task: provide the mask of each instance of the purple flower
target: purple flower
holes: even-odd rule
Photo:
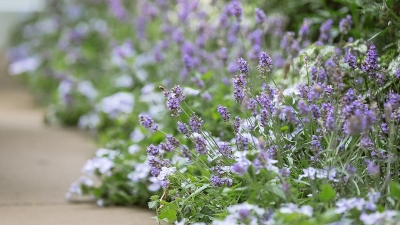
[[[173,111],[174,114],[179,115],[181,111],[179,108],[180,108],[180,102],[184,101],[185,97],[181,88],[179,85],[177,85],[170,91],[168,91],[164,90],[164,95],[167,99],[167,108],[172,111]]]
[[[263,108],[263,110],[262,108],[260,112],[260,116],[259,120],[261,124],[263,127],[267,127],[268,125],[270,115],[268,111],[266,110],[268,109]]]
[[[180,145],[180,148],[182,156],[190,160],[191,158],[191,153],[189,149],[186,145]]]
[[[283,168],[279,170],[279,174],[283,177],[289,177],[290,173],[290,169],[288,168]]]
[[[330,103],[322,103],[321,107],[323,112],[325,116],[323,117],[325,118],[323,121],[325,128],[329,131],[331,131],[335,130],[336,126],[335,125],[335,119],[334,114],[335,116],[335,110],[332,104]]]
[[[395,74],[396,78],[400,79],[400,66],[399,66],[396,71]]]
[[[258,8],[255,8],[255,20],[257,24],[261,24],[267,21],[265,20],[267,19],[265,14],[264,11]]]
[[[324,44],[328,42],[331,37],[331,32],[333,21],[334,20],[330,19],[321,24],[320,31],[319,41],[323,43]]]
[[[237,67],[240,73],[246,76],[248,76],[249,70],[248,72],[249,67],[248,63],[242,58],[239,58],[237,62]]]
[[[233,130],[234,128],[234,133],[237,134],[239,132],[240,128],[241,121],[240,117],[236,116],[234,122],[232,124]]]
[[[350,88],[347,92],[343,98],[343,102],[346,104],[351,104],[351,102],[355,99],[355,95],[354,90]]]
[[[362,114],[358,115],[352,115],[349,119],[345,121],[344,127],[345,129],[345,133],[351,135],[355,134],[359,134],[370,129],[372,126],[373,120],[375,119],[374,115],[372,111],[367,111]]]
[[[364,135],[363,136],[360,141],[360,147],[366,150],[372,151],[376,148],[374,148],[375,144],[374,143],[368,136]]]
[[[382,123],[381,126],[381,130],[384,134],[388,134],[389,130],[387,124],[386,123]]]
[[[298,55],[300,48],[298,41],[294,38],[295,34],[294,32],[286,32],[281,42],[281,46],[285,51],[286,53],[291,55],[291,56],[295,57]]]
[[[323,90],[321,86],[317,84],[315,84],[315,85],[311,87],[309,92],[308,93],[307,97],[309,102],[316,102],[320,97],[323,92]]]
[[[194,68],[195,67],[195,63],[193,58],[190,55],[186,54],[184,56],[183,54],[182,60],[184,63],[187,70],[190,70]]]
[[[178,121],[177,125],[178,124],[177,130],[179,130],[177,131],[187,136],[189,135],[189,130],[188,132],[187,126],[186,124],[179,121]]]
[[[250,162],[250,161],[243,157],[244,158],[239,159],[232,167],[232,172],[233,172],[239,175],[244,175],[245,172],[247,172],[247,170],[251,163]]]
[[[367,164],[367,168],[368,172],[372,177],[376,177],[380,175],[380,169],[379,165],[377,165],[372,161],[368,161]]]
[[[166,137],[166,143],[176,148],[180,146],[180,142],[174,137],[170,134],[167,134]]]
[[[245,96],[244,89],[243,89],[246,84],[246,81],[244,75],[240,74],[242,75],[236,75],[234,79],[233,77],[234,96],[235,100],[238,102],[242,102]]]
[[[268,32],[272,33],[274,36],[278,37],[282,37],[283,33],[283,32],[285,29],[288,19],[286,16],[280,15],[279,16],[273,17],[269,17],[268,20]]]
[[[355,69],[357,66],[356,62],[356,58],[355,56],[351,54],[351,52],[350,51],[346,53],[345,58],[346,63],[348,64],[350,68]]]
[[[400,95],[396,93],[395,93],[392,91],[390,91],[388,95],[386,97],[386,103],[384,104],[389,104],[394,108],[398,108],[400,105]]]
[[[217,110],[219,114],[220,114],[224,121],[224,122],[228,122],[230,118],[231,114],[230,116],[229,112],[226,107],[224,107],[220,105],[219,104]]]
[[[237,66],[235,62],[233,61],[229,63],[227,67],[227,71],[231,74],[235,74],[238,70],[237,71]]]
[[[212,175],[210,179],[211,182],[214,186],[219,187],[224,186],[222,185],[231,186],[232,184],[232,179],[224,177],[220,177],[216,175]]]
[[[381,85],[379,86],[384,86],[385,84],[386,78],[384,74],[382,73],[377,73],[376,76],[376,80],[377,84]]]
[[[319,139],[321,138],[315,135],[312,135],[312,139],[311,144],[312,149],[316,152],[322,151],[322,147],[320,142]]]
[[[352,22],[352,17],[349,15],[348,15],[340,21],[339,26],[340,33],[345,34],[349,33],[348,32],[351,28],[353,21]]]
[[[263,31],[261,29],[257,29],[252,32],[248,34],[248,38],[250,41],[253,47],[258,46],[258,47],[262,45],[263,37]]]
[[[270,72],[273,67],[273,63],[271,57],[265,52],[261,52],[260,54],[258,67],[263,71],[265,71]]]
[[[304,99],[307,99],[308,94],[309,90],[308,86],[307,86],[303,84],[299,84],[297,87],[297,88],[299,92],[299,96]]]
[[[254,98],[250,98],[247,104],[247,109],[251,111],[253,116],[256,116],[257,114],[257,110],[256,112],[257,106],[257,102]]]
[[[161,142],[158,146],[158,148],[166,152],[171,152],[175,149],[174,148],[171,144],[167,143],[168,144],[162,143]]]
[[[151,128],[151,131],[154,132],[158,130],[158,124],[154,123]]]
[[[232,148],[228,143],[224,142],[222,142],[218,143],[218,145],[219,149],[218,149],[221,154],[226,157],[231,157],[232,153]]]
[[[306,39],[309,33],[310,26],[312,25],[312,21],[310,19],[306,18],[304,18],[303,21],[302,25],[299,30],[298,35],[302,41],[303,40]]]
[[[175,29],[172,34],[172,38],[175,43],[179,44],[183,43],[185,39],[184,36],[183,30],[180,28],[176,29]]]
[[[126,14],[124,7],[121,2],[121,0],[108,0],[110,8],[114,14],[114,16],[121,20],[125,18]]]
[[[201,136],[198,136],[194,138],[196,152],[199,154],[207,154],[206,144],[206,140]]]
[[[275,111],[274,110],[274,103],[270,96],[267,93],[263,92],[259,94],[261,95],[257,95],[256,98],[259,103],[260,104],[262,108],[269,110],[271,112]]]
[[[199,133],[201,128],[204,123],[204,121],[200,118],[195,115],[191,115],[189,120],[189,124],[194,132]]]
[[[282,115],[285,120],[289,122],[293,123],[297,122],[297,119],[294,111],[292,107],[288,106],[284,106],[283,110],[282,111]]]
[[[273,59],[274,65],[276,68],[281,68],[285,65],[286,61],[282,56],[282,55],[278,53],[274,53],[273,55]]]
[[[227,38],[227,42],[232,45],[232,44],[236,43],[237,39],[237,36],[239,32],[240,28],[240,24],[236,22],[233,22],[228,32]]]
[[[364,61],[361,65],[361,69],[365,72],[369,74],[370,76],[375,74],[375,73],[378,69],[378,56],[377,54],[375,45],[371,45],[366,55],[366,57]]]
[[[159,148],[156,146],[152,144],[151,145],[147,147],[147,151],[148,155],[155,156],[157,156],[159,153]]]
[[[305,102],[301,100],[298,104],[297,107],[299,111],[299,113],[303,116],[302,121],[307,124],[308,123],[310,122],[309,117],[308,119],[309,114],[311,111],[309,107],[307,106]]]
[[[310,104],[310,106],[309,106],[311,110],[313,118],[316,120],[320,118],[321,117],[321,113],[319,108],[318,106],[314,104]]]
[[[148,115],[144,114],[139,114],[139,117],[141,125],[146,128],[150,128],[152,127],[154,123],[153,119],[151,119]]]
[[[242,13],[243,15],[242,8],[239,1],[235,0],[234,0],[230,3],[229,8],[229,12],[231,15],[236,17],[238,22],[239,21],[241,20]]]
[[[224,47],[220,49],[217,52],[218,59],[219,58],[223,61],[224,65],[227,61],[229,56],[228,54],[228,50]]]
[[[317,81],[318,77],[318,71],[317,67],[313,66],[312,65],[310,72],[311,78],[313,81]]]
[[[355,174],[356,174],[357,170],[355,167],[350,164],[347,164],[345,168],[346,172],[351,176]]]
[[[247,138],[242,135],[238,133],[237,135],[236,133],[236,142],[238,149],[247,150],[248,150],[248,145],[249,141],[248,138]]]

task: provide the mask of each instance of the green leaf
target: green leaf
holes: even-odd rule
[[[163,210],[159,216],[159,219],[166,219],[170,222],[171,222],[175,221],[177,217],[176,216],[176,212],[175,208],[170,205],[171,206],[169,206]]]
[[[248,168],[248,172],[249,176],[253,179],[255,174],[254,169],[254,168],[251,164]]]
[[[183,205],[188,199],[193,198],[201,192],[210,186],[210,184],[204,184],[203,186],[198,189],[185,199],[182,203]]]
[[[150,201],[152,202],[148,202],[148,205],[149,209],[155,209],[157,206],[157,201]]]
[[[209,81],[207,80],[211,79],[212,75],[213,75],[213,71],[211,70],[209,71],[204,74],[203,73],[202,80],[205,81]]]
[[[400,200],[400,184],[396,182],[392,181],[390,185],[390,195],[394,198],[398,200]]]
[[[285,131],[289,130],[289,127],[285,125],[286,126],[281,127],[280,130],[281,132],[285,132]]]
[[[336,194],[335,190],[334,190],[330,184],[324,184],[320,186],[321,192],[319,195],[319,198],[323,201],[328,202],[334,199]]]

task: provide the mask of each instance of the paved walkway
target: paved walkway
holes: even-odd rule
[[[70,184],[81,175],[80,170],[86,160],[93,156],[95,149],[90,137],[85,133],[76,130],[44,125],[43,120],[43,111],[35,105],[27,87],[20,83],[17,78],[9,77],[5,72],[5,66],[0,64],[0,225],[92,225],[114,224],[123,225],[137,225],[158,224],[153,220],[149,218],[155,215],[150,211],[143,209],[118,207],[100,208],[93,204],[83,203],[75,204],[69,203],[63,198]],[[0,59],[1,64],[5,61]]]

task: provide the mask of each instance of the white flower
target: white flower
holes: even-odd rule
[[[246,202],[243,203],[234,205],[228,207],[228,212],[232,214],[234,214],[242,210],[254,211],[259,217],[265,213],[265,210],[255,205],[250,204]]]
[[[115,79],[115,83],[114,81],[116,87],[124,88],[128,88],[132,86],[133,84],[133,80],[131,76],[125,74],[125,75],[120,76]]]
[[[135,142],[138,142],[144,139],[145,137],[141,130],[137,128],[135,128],[135,130],[131,132],[130,137],[131,140]]]
[[[391,224],[396,220],[392,219],[397,215],[397,211],[387,210],[380,213],[381,212],[370,213],[372,214],[367,214],[364,212],[360,215],[360,219],[365,225],[384,224]]]
[[[128,151],[130,154],[134,154],[138,152],[140,150],[140,146],[135,144],[133,145],[132,145],[128,147]]]
[[[184,87],[183,92],[186,96],[192,95],[193,96],[197,95],[201,92],[198,90],[196,90],[188,87]]]
[[[305,205],[300,207],[297,205],[292,203],[288,203],[281,206],[283,207],[280,208],[280,212],[286,214],[291,214],[295,212],[298,213],[303,214],[309,217],[311,217],[313,213],[313,209],[311,206]]]
[[[95,155],[100,158],[106,156],[110,159],[114,159],[119,153],[118,151],[114,150],[107,149],[103,148],[101,148],[97,150]]]
[[[82,170],[83,173],[89,175],[93,175],[96,170],[101,174],[103,174],[107,176],[110,176],[111,174],[110,170],[114,167],[114,163],[109,159],[108,158],[104,158],[94,157],[93,159],[89,159],[85,164]]]
[[[135,165],[135,170],[127,175],[127,176],[131,181],[136,182],[137,182],[147,177],[148,177],[149,174],[151,170],[150,164],[149,166],[147,162],[143,162],[145,163],[142,163]]]
[[[112,118],[113,118],[117,117],[120,113],[124,113],[128,114],[132,112],[134,103],[134,98],[132,94],[124,92],[120,92],[105,98],[101,100],[101,108],[103,112],[107,114]]]
[[[97,90],[93,87],[92,83],[88,81],[83,81],[79,83],[77,88],[80,93],[90,99],[92,99],[96,98],[98,94]]]
[[[176,172],[176,167],[163,167],[162,166],[161,171],[157,178],[162,181],[167,179],[167,177],[171,175],[175,172]]]
[[[162,181],[161,181],[155,177],[151,177],[150,176],[149,181],[153,183],[152,184],[148,186],[148,190],[154,192],[158,191],[158,189],[159,191],[162,185]]]
[[[78,127],[82,129],[89,128],[87,129],[93,130],[96,128],[100,121],[98,114],[94,113],[90,113],[83,115],[79,118]]]
[[[351,210],[355,208],[361,211],[365,206],[366,205],[366,201],[364,199],[360,198],[352,198],[348,199],[340,199],[340,200],[336,202],[336,207],[335,211],[337,214],[341,214]]]
[[[299,176],[299,180],[300,180],[305,177],[311,179],[309,180],[322,179],[328,179],[332,181],[337,182],[340,180],[336,179],[336,175],[337,173],[335,168],[325,169],[316,169],[312,167],[308,167],[307,169],[303,169],[303,174]]]
[[[42,61],[41,60],[39,57],[34,56],[34,57],[25,58],[21,60],[14,62],[9,66],[8,70],[10,75],[18,75],[27,72],[35,71],[40,65]]]
[[[132,57],[135,53],[134,48],[133,50],[132,45],[130,42],[126,41],[122,44],[122,45],[114,47],[112,51],[111,60],[114,65],[121,66],[125,65],[126,63],[125,59],[128,58]]]
[[[81,196],[83,193],[81,187],[81,185],[86,185],[84,186],[90,187],[94,186],[94,183],[92,179],[88,177],[84,176],[81,176],[79,179],[71,184],[66,195],[66,199],[70,199],[75,195]]]
[[[65,79],[61,81],[58,87],[58,91],[60,96],[62,99],[72,91],[74,85],[73,82],[72,82],[68,80]]]

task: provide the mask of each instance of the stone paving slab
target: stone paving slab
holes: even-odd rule
[[[143,225],[158,224],[149,217],[155,216],[153,212],[145,209],[116,207],[101,208],[89,203],[72,204],[67,202],[64,197],[70,183],[81,176],[81,168],[87,159],[91,158],[96,150],[88,134],[75,129],[52,126],[48,126],[43,123],[43,110],[37,107],[26,86],[20,83],[17,77],[9,77],[5,71],[4,60],[0,59],[0,81],[0,225],[18,225],[22,224],[35,225],[78,225],[83,224],[88,225],[92,224],[99,225],[107,224],[130,225],[138,224]]]
[[[0,224],[3,225],[88,225],[92,224],[99,225],[152,225],[157,223],[148,218],[153,215],[147,211],[142,209],[121,207],[101,208],[94,205],[82,204],[73,205],[69,204],[63,204],[61,205],[50,205],[28,206],[16,206],[0,207]]]

